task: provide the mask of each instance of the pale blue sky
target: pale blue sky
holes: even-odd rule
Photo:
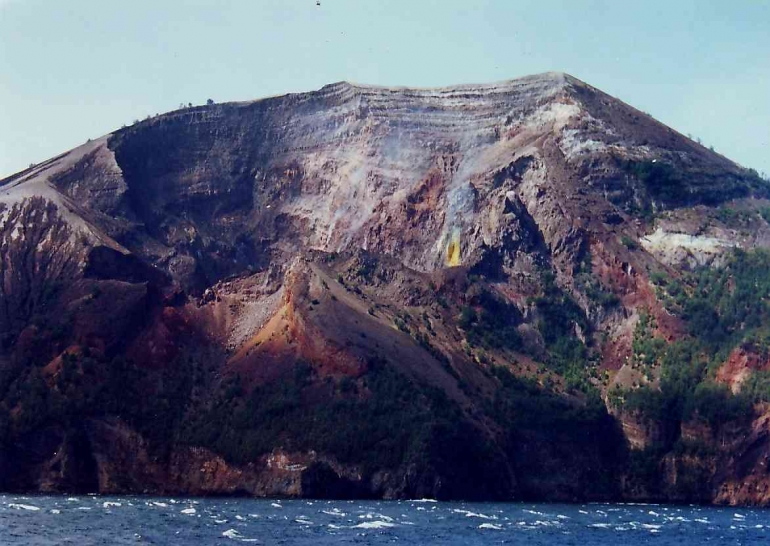
[[[125,0],[0,0],[0,176],[10,174],[144,116],[174,109],[180,102],[200,104],[210,97],[219,102],[314,89],[339,80],[382,85],[432,86],[498,81],[551,70],[567,72],[643,110],[684,133],[690,133],[743,165],[770,173],[770,0],[607,1],[505,0],[322,0],[319,8],[314,0]]]

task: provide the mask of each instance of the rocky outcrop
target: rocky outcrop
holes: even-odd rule
[[[730,388],[733,393],[739,393],[743,384],[757,371],[766,371],[770,366],[770,358],[764,352],[750,345],[746,345],[735,348],[730,354],[727,359],[716,372],[716,380],[725,384]]]

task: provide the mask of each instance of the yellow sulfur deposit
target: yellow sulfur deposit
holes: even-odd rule
[[[461,265],[461,253],[460,244],[457,236],[453,236],[448,245],[446,255],[446,262],[449,267],[455,267]]]

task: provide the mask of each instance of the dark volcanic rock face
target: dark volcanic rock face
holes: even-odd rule
[[[352,497],[426,497],[492,499],[657,499],[767,502],[738,484],[746,477],[764,491],[760,452],[768,450],[761,404],[718,428],[697,428],[705,416],[692,408],[720,380],[738,392],[750,375],[735,359],[716,376],[694,361],[709,356],[716,368],[732,346],[700,346],[690,324],[703,315],[676,298],[697,293],[688,272],[730,263],[732,246],[752,250],[769,242],[766,181],[601,92],[564,74],[545,74],[504,83],[429,90],[375,88],[338,83],[310,93],[179,110],[126,127],[0,182],[0,487],[26,491],[154,492]],[[664,342],[697,344],[689,353],[700,391],[675,407],[675,423],[659,423],[647,405],[630,403],[643,392],[666,402],[678,361],[661,348]],[[732,345],[745,338],[731,329]]]

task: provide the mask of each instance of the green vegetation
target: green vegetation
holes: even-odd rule
[[[622,235],[624,236],[621,236],[621,243],[629,250],[637,250],[639,245],[638,245],[637,241],[630,237],[626,235]]]
[[[516,426],[548,427],[557,426],[566,430],[572,425],[577,426],[581,423],[608,418],[604,404],[596,391],[588,396],[584,405],[569,402],[562,397],[539,386],[535,380],[516,376],[504,366],[492,366],[492,372],[503,387],[496,393],[493,405],[493,414],[498,416],[500,422],[507,422]]]
[[[606,310],[616,307],[620,302],[618,296],[605,288],[593,273],[592,258],[590,251],[586,251],[583,255],[579,264],[579,268],[575,274],[575,283],[577,288],[583,293],[597,306]]]
[[[622,405],[626,410],[639,413],[672,429],[676,428],[685,416],[685,408],[689,406],[689,401],[698,385],[704,378],[706,363],[696,343],[690,339],[669,344],[659,356],[661,371],[659,390],[649,385],[633,390],[613,393],[612,399],[616,405]]]
[[[657,343],[645,334],[651,323],[648,317],[642,317],[634,342],[635,357],[638,353],[643,358],[652,355],[661,368],[659,388],[648,386],[628,391],[614,391],[610,397],[611,403],[628,411],[636,412],[662,426],[663,436],[662,444],[655,448],[664,450],[672,448],[681,422],[694,419],[705,421],[715,431],[730,423],[741,423],[753,415],[753,402],[770,396],[769,384],[764,374],[755,375],[739,395],[733,395],[726,386],[714,383],[709,372],[715,362],[722,362],[722,357],[713,355],[713,342],[701,337],[694,337],[668,344]]]
[[[385,268],[381,266],[377,257],[367,253],[362,253],[356,257],[355,261],[350,265],[346,272],[347,279],[355,279],[364,284],[374,284],[378,281],[383,282],[390,282],[390,274]]]
[[[60,368],[52,379],[52,386],[45,380],[41,368],[35,365],[17,369],[5,369],[0,382],[0,417],[6,412],[15,409],[13,416],[5,424],[7,433],[17,438],[44,426],[58,424],[68,430],[79,429],[84,418],[111,415],[117,416],[143,434],[158,455],[165,455],[179,423],[194,396],[194,392],[203,382],[199,364],[211,356],[205,354],[180,356],[161,370],[148,370],[120,358],[109,360],[95,357],[86,350],[81,354],[63,354]]]
[[[679,422],[695,418],[706,420],[712,428],[717,429],[728,423],[742,420],[752,416],[752,395],[745,393],[734,395],[724,386],[713,383],[708,377],[708,358],[696,340],[686,340],[673,343],[667,346],[661,357],[661,376],[659,389],[647,386],[631,391],[613,393],[616,404],[621,403],[626,410],[639,412],[646,417],[672,428],[677,427]]]
[[[761,215],[762,219],[769,224],[770,224],[770,207],[764,207],[759,210],[760,217]]]
[[[681,314],[682,309],[689,299],[689,295],[683,284],[677,279],[671,279],[666,273],[657,271],[650,272],[650,281],[655,285],[657,298],[661,301],[666,309],[673,314]]]
[[[728,227],[737,228],[743,227],[744,228],[748,226],[754,215],[751,211],[745,210],[739,210],[726,206],[721,206],[717,211],[717,219],[719,220]]]
[[[660,388],[644,387],[632,391],[613,393],[613,399],[627,410],[636,411],[659,422],[675,423],[694,418],[702,419],[715,428],[750,418],[753,402],[770,400],[770,372],[755,372],[746,383],[740,395],[734,395],[724,386],[713,382],[713,370],[726,359],[733,349],[740,345],[761,356],[770,355],[770,252],[760,249],[748,252],[736,248],[723,267],[701,268],[684,277],[683,283],[669,281],[661,275],[653,278],[670,310],[677,311],[685,321],[691,338],[668,344],[651,336],[655,326],[648,314],[641,315],[633,341],[634,361],[642,366],[661,366]]]
[[[692,335],[700,340],[712,355],[719,352],[723,355],[745,339],[751,338],[757,340],[766,338],[762,334],[770,325],[770,309],[767,302],[770,295],[770,252],[763,249],[747,252],[736,248],[723,268],[704,268],[696,272],[688,279],[692,289],[691,297],[682,303],[682,316],[687,321]]]
[[[597,391],[593,390],[585,398],[584,403],[577,403],[540,387],[535,380],[517,377],[503,366],[494,366],[492,370],[500,385],[486,411],[504,430],[508,443],[509,457],[520,471],[519,475],[524,482],[549,472],[549,468],[561,476],[580,477],[590,483],[593,491],[610,492],[616,483],[614,473],[621,467],[626,456],[622,434],[617,423],[608,413]]]
[[[654,271],[649,274],[649,278],[652,283],[657,286],[664,286],[668,283],[669,277],[665,273],[658,271]]]
[[[754,371],[748,379],[742,386],[741,393],[750,400],[761,402],[770,402],[770,371]]]
[[[636,327],[632,344],[633,356],[633,367],[643,367],[644,372],[648,375],[648,379],[652,379],[650,376],[650,369],[656,366],[664,353],[666,345],[665,339],[654,337],[654,331],[656,326],[654,317],[647,312],[643,310],[640,314]]]
[[[449,359],[444,353],[431,343],[429,335],[418,331],[412,334],[413,338],[418,342],[418,344],[428,351],[433,357],[437,359],[450,374],[457,377],[456,371],[451,367]]]
[[[581,344],[575,338],[574,331],[576,326],[588,332],[589,327],[588,322],[581,308],[565,293],[556,285],[554,275],[548,272],[544,277],[543,295],[535,299],[534,303],[538,311],[540,319],[538,324],[538,328],[546,343],[550,346],[562,345],[567,346],[574,340]]]
[[[642,182],[653,200],[672,203],[673,204],[682,203],[688,196],[686,181],[682,174],[666,163],[655,161],[642,161],[628,163],[629,171]]]
[[[351,378],[339,383],[339,392],[330,399],[320,395],[319,387],[312,382],[312,369],[308,364],[298,363],[294,373],[246,393],[237,379],[223,385],[220,394],[207,410],[198,413],[196,418],[183,430],[182,439],[190,444],[208,446],[233,461],[243,463],[252,461],[278,447],[291,451],[313,449],[336,456],[341,462],[363,464],[365,471],[395,468],[403,464],[423,465],[455,458],[466,464],[483,465],[489,449],[476,430],[466,422],[459,409],[438,389],[417,383],[401,374],[385,361],[369,360],[367,374],[359,381],[369,394],[367,398],[352,397],[347,394],[355,390]],[[440,446],[452,445],[445,453],[439,453]]]
[[[465,332],[467,342],[472,346],[478,346],[489,349],[498,349],[519,350],[521,346],[521,340],[516,327],[520,323],[521,317],[517,308],[489,290],[485,288],[471,298],[471,305],[462,307],[458,320],[458,324]]]
[[[760,197],[766,197],[770,188],[762,178],[748,171],[742,174],[723,175],[718,178],[706,172],[678,169],[662,160],[650,161],[626,161],[622,167],[632,176],[641,182],[646,194],[646,199],[637,212],[644,217],[650,217],[654,209],[669,208],[697,204],[715,206],[729,200],[754,195]]]
[[[589,393],[595,390],[588,378],[591,366],[588,348],[577,336],[578,331],[583,332],[587,337],[590,333],[590,325],[583,311],[574,300],[556,285],[553,275],[549,272],[543,276],[543,295],[535,299],[534,303],[539,316],[538,329],[546,344],[548,351],[547,366],[564,377],[567,390],[581,390]]]
[[[722,267],[703,267],[683,276],[681,281],[667,280],[663,275],[651,276],[659,291],[659,295],[670,312],[677,314],[685,320],[691,335],[714,363],[721,363],[734,348],[741,344],[750,344],[754,352],[770,351],[770,308],[767,303],[770,296],[770,252],[764,249],[749,251],[735,249]]]
[[[752,409],[752,401],[744,394],[734,396],[726,386],[714,384],[709,382],[703,382],[698,385],[688,399],[684,409],[684,418],[691,418],[697,417],[706,420],[713,429],[717,429],[726,423],[739,421],[751,415]]]
[[[407,334],[411,334],[411,330],[409,328],[403,320],[397,317],[394,319],[394,323],[398,330],[399,330]]]

